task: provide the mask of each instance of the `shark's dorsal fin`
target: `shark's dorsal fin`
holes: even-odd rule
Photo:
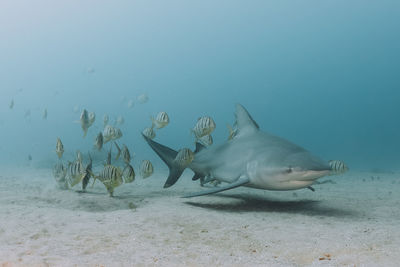
[[[239,137],[253,133],[259,131],[259,126],[254,120],[248,112],[242,105],[238,104],[236,104],[236,111],[235,113],[236,121],[235,123],[237,127],[237,135],[235,136]]]

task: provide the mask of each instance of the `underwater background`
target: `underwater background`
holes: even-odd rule
[[[102,129],[104,113],[115,119],[120,114],[126,121],[121,127],[124,135],[119,142],[125,143],[136,156],[134,162],[147,158],[166,168],[145,143],[139,132],[151,125],[150,116],[165,110],[169,115],[172,123],[157,133],[156,141],[174,148],[194,147],[194,140],[190,133],[199,116],[210,115],[218,125],[213,135],[215,144],[224,142],[228,135],[227,124],[234,123],[234,104],[238,102],[245,106],[262,129],[298,144],[327,160],[336,159],[342,160],[353,170],[399,171],[400,153],[400,65],[400,1],[392,1],[129,1],[0,1],[0,165],[7,166],[31,165],[37,167],[51,168],[56,161],[55,146],[57,137],[62,138],[68,159],[78,149],[84,152],[93,151],[94,137]],[[96,121],[85,139],[77,121],[83,108],[96,113]],[[140,104],[136,97],[146,93],[149,98],[148,103]],[[41,118],[44,108],[48,111],[47,119]],[[133,99],[135,105],[129,109],[128,102]],[[14,107],[10,109],[10,101],[14,101]]]

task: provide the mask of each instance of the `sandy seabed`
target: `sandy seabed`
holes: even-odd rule
[[[314,186],[315,192],[306,189],[286,192],[276,192],[245,188],[238,188],[215,195],[186,199],[179,198],[185,193],[202,190],[197,183],[191,181],[191,172],[187,171],[174,187],[167,189],[161,189],[167,173],[158,173],[145,180],[137,177],[134,183],[121,186],[115,190],[115,198],[110,198],[102,185],[98,183],[86,193],[80,193],[75,190],[58,190],[50,170],[25,168],[3,169],[0,173],[0,266],[399,266],[400,250],[400,173],[388,173],[350,172],[344,175],[327,177],[321,180],[328,182]]]

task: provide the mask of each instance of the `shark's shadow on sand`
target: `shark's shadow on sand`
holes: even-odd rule
[[[246,194],[220,194],[212,196],[214,197],[235,199],[236,201],[225,202],[227,201],[219,202],[215,201],[212,203],[208,202],[206,203],[202,202],[186,201],[183,203],[196,207],[212,210],[230,212],[274,212],[296,214],[301,214],[309,216],[343,217],[357,217],[360,215],[358,211],[347,209],[341,209],[333,207],[329,207],[328,205],[321,205],[321,201],[303,199],[301,200],[290,200],[286,201],[282,200],[270,199],[265,197]]]

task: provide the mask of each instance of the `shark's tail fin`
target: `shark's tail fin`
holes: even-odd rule
[[[142,134],[145,140],[161,159],[166,163],[169,168],[169,175],[164,185],[164,188],[167,188],[175,184],[182,174],[185,168],[176,163],[174,160],[177,156],[178,152],[170,148],[160,144],[154,141]]]

